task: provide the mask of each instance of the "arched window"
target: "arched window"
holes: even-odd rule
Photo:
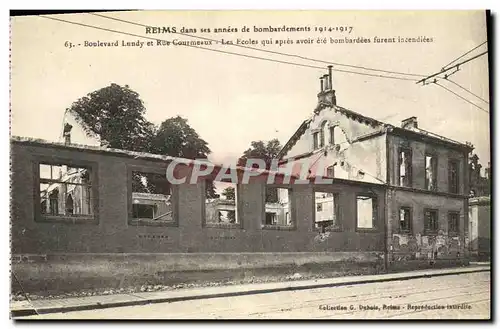
[[[57,215],[58,213],[58,197],[59,193],[58,189],[54,189],[53,191],[49,193],[49,211],[51,215]]]
[[[69,194],[66,199],[66,214],[68,214],[72,215],[74,212],[74,208],[73,199],[71,195],[72,194]]]

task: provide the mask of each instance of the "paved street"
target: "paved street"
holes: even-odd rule
[[[242,296],[145,305],[63,313],[56,313],[29,317],[25,319],[258,319],[417,319],[426,318],[449,319],[488,319],[490,315],[490,272],[474,273],[398,281],[304,290],[280,292]]]

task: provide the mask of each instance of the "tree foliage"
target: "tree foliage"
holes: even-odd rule
[[[100,137],[101,141],[105,141],[109,147],[114,148],[136,151],[148,151],[150,140],[154,133],[154,126],[145,119],[144,115],[146,110],[142,101],[138,93],[130,89],[127,84],[123,87],[113,83],[109,86],[103,88],[93,92],[73,103],[69,111],[77,114],[76,116],[88,134]]]
[[[191,159],[207,159],[211,151],[208,146],[208,143],[200,137],[196,131],[189,125],[187,119],[178,116],[166,120],[160,125],[151,141],[150,152],[152,153],[184,158]],[[206,186],[207,197],[211,198],[215,197],[215,189],[212,181],[208,180]]]
[[[222,195],[228,200],[235,200],[235,188],[233,187],[228,187],[224,189],[221,194]]]
[[[273,159],[277,159],[277,156],[282,147],[278,139],[273,139],[267,142],[263,141],[252,141],[250,148],[244,151],[242,156],[238,159],[238,165],[247,167],[251,165],[248,161],[250,159],[259,159],[264,160],[266,165],[266,169],[271,169],[271,164]],[[266,188],[266,202],[271,203],[275,203],[279,201],[277,188]],[[251,164],[255,167],[257,165]]]
[[[130,89],[128,85],[122,86],[112,83],[111,85],[92,92],[73,103],[68,110],[73,113],[88,135],[96,136],[109,147],[140,152],[144,152],[193,159],[206,159],[211,152],[207,144],[188,123],[186,119],[179,116],[165,120],[157,127],[145,118],[146,109],[138,93]],[[146,176],[141,174],[133,176],[133,187],[141,191],[151,193],[162,193],[166,192],[165,182],[150,175]],[[215,197],[215,190],[211,181],[207,185],[207,197]],[[147,183],[143,184],[144,177],[146,177]]]
[[[247,166],[247,161],[250,159],[260,159],[265,161],[266,165],[266,169],[270,169],[272,159],[276,159],[279,152],[282,148],[278,139],[273,139],[267,142],[261,141],[252,141],[250,148],[244,151],[242,156],[239,158],[238,163],[239,166]]]

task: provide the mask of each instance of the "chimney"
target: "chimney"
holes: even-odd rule
[[[317,96],[318,98],[318,105],[314,111],[317,115],[322,108],[329,107],[336,105],[336,101],[335,90],[333,90],[332,79],[332,66],[328,66],[328,70],[329,74],[326,74],[320,77],[320,83],[321,89]]]
[[[332,70],[333,66],[331,65],[329,65],[328,67],[329,75],[328,73],[329,89],[333,90],[331,89],[333,89],[332,78]]]
[[[403,120],[402,119],[401,128],[408,129],[418,128],[418,124],[417,117],[414,116]]]
[[[327,90],[331,89],[329,85],[329,79],[327,74],[325,74],[324,76],[323,74],[324,87],[323,91],[327,91]]]
[[[64,142],[67,146],[67,144],[71,144],[71,133],[72,125],[71,125],[68,123],[67,122],[64,126],[63,135],[65,140]]]

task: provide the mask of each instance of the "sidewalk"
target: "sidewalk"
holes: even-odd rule
[[[145,292],[130,294],[123,294],[57,299],[51,299],[30,301],[15,301],[10,303],[11,315],[14,318],[31,315],[86,310],[157,303],[171,302],[210,298],[225,297],[283,291],[330,287],[390,281],[406,280],[438,276],[490,271],[490,266],[471,266],[473,267],[461,268],[427,270],[398,273],[344,277],[310,280],[252,284],[212,287],[174,290],[174,291]]]

